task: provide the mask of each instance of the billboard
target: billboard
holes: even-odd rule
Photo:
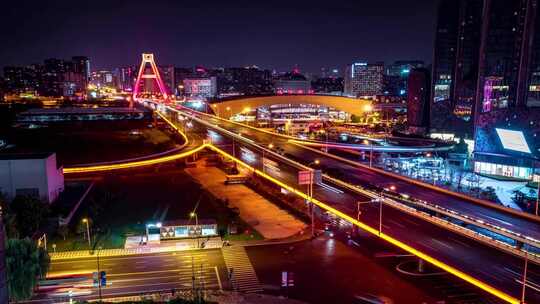
[[[527,153],[531,153],[529,146],[526,141],[525,137],[522,131],[518,131],[503,129],[496,128],[496,131],[502,144],[505,149],[522,152]]]

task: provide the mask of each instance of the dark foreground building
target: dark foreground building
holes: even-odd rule
[[[8,295],[7,276],[7,272],[5,252],[5,245],[6,241],[4,225],[2,220],[1,211],[0,212],[0,303],[8,303]]]
[[[475,172],[525,179],[533,179],[533,173],[540,165],[538,161],[540,154],[540,8],[538,0],[485,0],[483,21],[477,96],[475,124]]]
[[[461,138],[474,139],[474,170],[478,173],[516,178],[529,180],[533,178],[536,168],[540,167],[538,160],[540,154],[540,0],[441,0],[439,10],[435,40],[431,105],[431,117],[430,132],[435,133],[451,133]]]
[[[474,127],[473,113],[476,97],[481,29],[484,0],[441,0],[439,6],[434,51],[431,117],[431,128],[433,132],[446,133],[451,133],[457,136],[472,139]]]
[[[415,133],[422,134],[426,133],[429,127],[430,111],[429,112],[430,101],[429,103],[430,95],[430,71],[424,68],[417,68],[410,71],[408,79],[407,113],[407,119],[410,132]]]

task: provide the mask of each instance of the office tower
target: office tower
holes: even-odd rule
[[[538,0],[486,0],[483,20],[478,81],[475,126],[475,171],[483,174],[498,175],[524,179],[532,179],[535,170],[539,167],[540,131],[540,103],[538,97],[540,90],[539,84],[540,60],[540,18]]]
[[[410,70],[408,80],[407,118],[409,130],[414,133],[425,133],[429,127],[429,120],[430,114],[429,110],[430,90],[431,83],[429,70],[424,68],[417,68]]]
[[[405,96],[407,95],[408,81],[409,75],[412,70],[416,68],[420,68],[424,67],[424,62],[419,60],[400,60],[395,62],[392,64],[387,66],[385,70],[383,92],[386,95]]]
[[[442,0],[439,5],[436,29],[432,78],[433,84],[431,102],[431,128],[433,132],[453,133],[459,137],[473,138],[474,110],[476,96],[481,28],[482,24],[483,0]]]
[[[374,64],[370,64],[363,62],[355,63],[348,66],[345,73],[344,82],[344,92],[346,95],[358,97],[374,97],[383,93],[383,84],[384,64],[380,62]]]

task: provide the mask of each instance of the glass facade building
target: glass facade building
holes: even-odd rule
[[[436,31],[432,77],[431,114],[431,129],[436,132],[445,132],[452,133],[460,137],[473,138],[473,123],[474,107],[476,95],[481,27],[483,0],[442,0],[439,5]]]
[[[383,94],[383,85],[384,65],[381,61],[374,64],[370,64],[361,62],[347,66],[344,79],[344,93],[349,96],[360,97],[372,97]]]
[[[531,180],[535,171],[540,165],[538,161],[540,145],[540,25],[538,0],[486,0],[484,4],[484,13],[482,21],[482,28],[478,82],[475,124],[475,144],[474,155],[476,172]],[[505,134],[519,134],[511,138],[506,138]],[[497,132],[504,129],[504,133]]]

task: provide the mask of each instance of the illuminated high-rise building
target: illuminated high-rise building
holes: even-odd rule
[[[431,132],[439,132],[452,133],[460,137],[473,138],[473,115],[476,96],[481,28],[482,24],[483,0],[441,0],[438,8],[432,77],[433,86],[431,91]]]
[[[216,97],[217,93],[217,85],[216,76],[210,77],[184,78],[183,85],[186,96],[193,98],[211,98]]]
[[[373,64],[362,62],[354,63],[346,67],[344,82],[344,94],[357,97],[374,97],[377,95],[381,95],[383,91],[383,86],[384,64],[380,62]]]
[[[86,82],[86,86],[87,85],[90,79],[90,72],[91,74],[90,65],[90,61],[88,57],[84,56],[73,56],[72,58],[73,68],[73,72],[82,75],[82,79]]]
[[[159,66],[158,68],[160,71],[161,76],[163,80],[163,82],[167,88],[167,91],[171,93],[171,94],[175,92],[176,87],[175,76],[175,70],[174,66]]]
[[[534,170],[540,166],[540,97],[540,7],[537,0],[486,0],[483,21],[478,82],[475,124],[475,171],[484,174],[500,175],[517,178],[528,179],[532,178]]]
[[[407,112],[407,119],[409,130],[413,133],[423,134],[428,130],[429,126],[430,113],[429,111],[430,101],[429,103],[430,95],[430,89],[431,83],[429,70],[422,68],[416,68],[409,71],[408,81]]]

